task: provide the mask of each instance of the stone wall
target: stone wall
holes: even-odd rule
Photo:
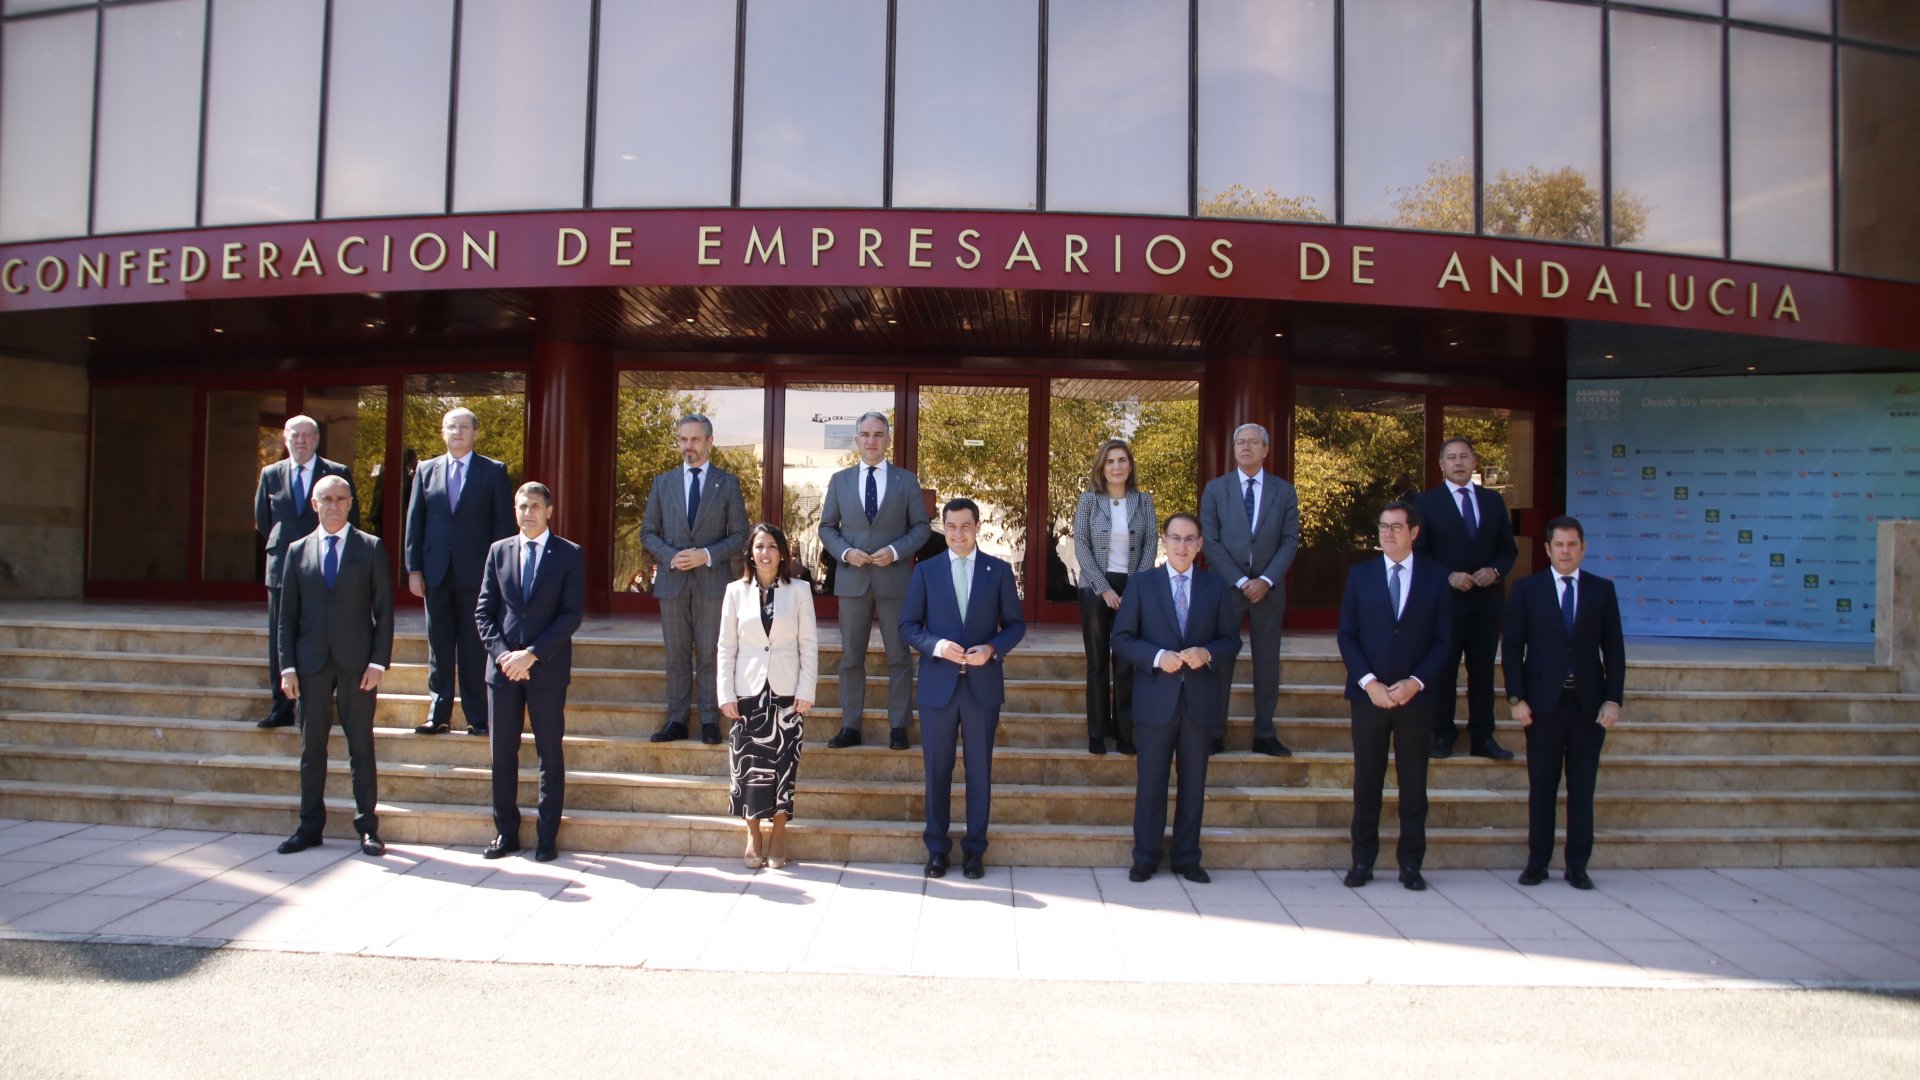
[[[1920,521],[1881,521],[1877,535],[1875,627],[1876,662],[1894,667],[1899,672],[1901,692],[1920,692]]]
[[[0,356],[0,468],[5,468],[7,497],[0,499],[0,597],[79,598],[82,593],[85,549],[84,544],[89,388],[85,366]]]

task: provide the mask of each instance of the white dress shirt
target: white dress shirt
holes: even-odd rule
[[[700,482],[703,504],[709,493],[712,476],[712,464],[710,459],[698,466],[683,465],[683,508],[691,494],[694,480],[693,471],[696,467],[701,470]],[[698,549],[706,560],[706,565],[713,565],[712,555],[704,548]],[[692,524],[691,520],[689,524],[690,529]]]
[[[1400,576],[1400,589],[1399,602],[1395,612],[1396,619],[1402,616],[1410,595],[1414,568],[1411,554],[1404,562],[1396,564],[1390,557],[1382,555],[1386,574],[1391,582],[1392,568],[1397,565],[1404,567]],[[1376,680],[1376,676],[1370,672],[1358,680],[1358,685],[1363,689]],[[1409,676],[1424,689],[1424,682],[1416,676]]]
[[[865,487],[869,469],[874,470],[871,474],[875,482],[876,492],[876,507],[885,501],[889,472],[889,463],[883,458],[876,466],[869,466],[863,460],[857,463],[857,473],[856,492],[864,517]],[[888,545],[887,550],[891,551],[897,561],[900,553],[894,545]],[[844,552],[841,560],[846,563]],[[849,546],[848,552],[856,550]]]
[[[1250,518],[1250,537],[1257,524],[1264,494],[1264,471],[1257,472],[1250,477],[1242,470],[1236,469],[1237,497],[1244,501],[1249,479],[1252,481],[1253,503],[1253,512]],[[1243,588],[1251,578],[1242,576],[1235,584],[1236,589]],[[1266,581],[1269,587],[1274,586],[1272,580],[1265,575],[1261,575],[1259,580]]]
[[[1105,568],[1108,573],[1125,575],[1130,572],[1131,547],[1129,522],[1130,516],[1130,501],[1125,498],[1115,501],[1109,496],[1102,496],[1109,500],[1110,531],[1107,563]]]

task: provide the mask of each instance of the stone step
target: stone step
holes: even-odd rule
[[[1920,863],[1920,830],[1900,828],[1605,828],[1597,829],[1593,868],[1756,866],[1896,866]],[[0,816],[278,834],[292,829],[297,813],[297,796],[130,788],[0,779]],[[638,852],[674,855],[738,856],[742,843],[741,825],[727,817],[582,810],[567,813],[558,836],[561,846],[572,850]],[[1202,834],[1205,864],[1217,868],[1339,868],[1348,862],[1346,828],[1209,828]],[[987,860],[1002,865],[1069,866],[1126,866],[1130,858],[1131,829],[1123,826],[1008,824],[994,826]],[[921,826],[916,822],[822,821],[800,818],[789,829],[788,851],[799,860],[916,863],[925,858]],[[388,842],[483,845],[494,835],[490,813],[481,807],[388,800],[379,805],[380,831]],[[1525,860],[1524,829],[1429,829],[1426,868],[1518,868]],[[352,810],[349,800],[329,799],[328,837],[350,839]],[[1383,851],[1393,850],[1392,818],[1383,827]],[[523,822],[522,844],[532,844],[531,816]]]

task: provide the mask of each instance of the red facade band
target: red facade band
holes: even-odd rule
[[[1086,489],[1080,494],[1073,518],[1072,541],[1079,574],[1078,595],[1087,668],[1086,701],[1088,751],[1096,755],[1106,754],[1106,740],[1112,737],[1120,754],[1135,754],[1133,707],[1133,666],[1111,642],[1114,622],[1131,578],[1153,567],[1156,523],[1153,495],[1140,490],[1130,446],[1122,439],[1108,439],[1095,452]]]
[[[1469,750],[1472,755],[1506,762],[1515,756],[1494,739],[1494,662],[1499,640],[1504,581],[1519,557],[1506,505],[1501,495],[1473,481],[1479,463],[1471,440],[1455,436],[1443,442],[1439,464],[1445,482],[1421,493],[1415,501],[1423,523],[1414,551],[1438,564],[1446,573],[1449,586],[1454,590],[1452,644],[1438,681],[1433,687],[1432,758],[1446,758],[1452,755],[1460,730],[1456,722],[1458,672],[1463,654],[1467,668]]]
[[[1271,756],[1290,756],[1291,750],[1279,740],[1273,723],[1280,687],[1280,655],[1286,596],[1286,575],[1299,548],[1299,514],[1294,485],[1264,470],[1271,443],[1265,427],[1249,423],[1238,426],[1230,437],[1236,469],[1209,482],[1203,490],[1199,515],[1211,570],[1227,581],[1236,618],[1249,624],[1254,701],[1252,750]],[[1221,664],[1222,697],[1230,703],[1236,663]],[[1227,718],[1222,713],[1212,743],[1214,753],[1223,750]]]

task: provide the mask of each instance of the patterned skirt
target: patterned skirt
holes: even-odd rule
[[[795,709],[795,698],[774,696],[769,685],[756,696],[737,700],[741,718],[731,726],[729,752],[730,776],[729,805],[732,816],[764,820],[780,813],[792,816],[797,767],[804,735],[804,719]]]

